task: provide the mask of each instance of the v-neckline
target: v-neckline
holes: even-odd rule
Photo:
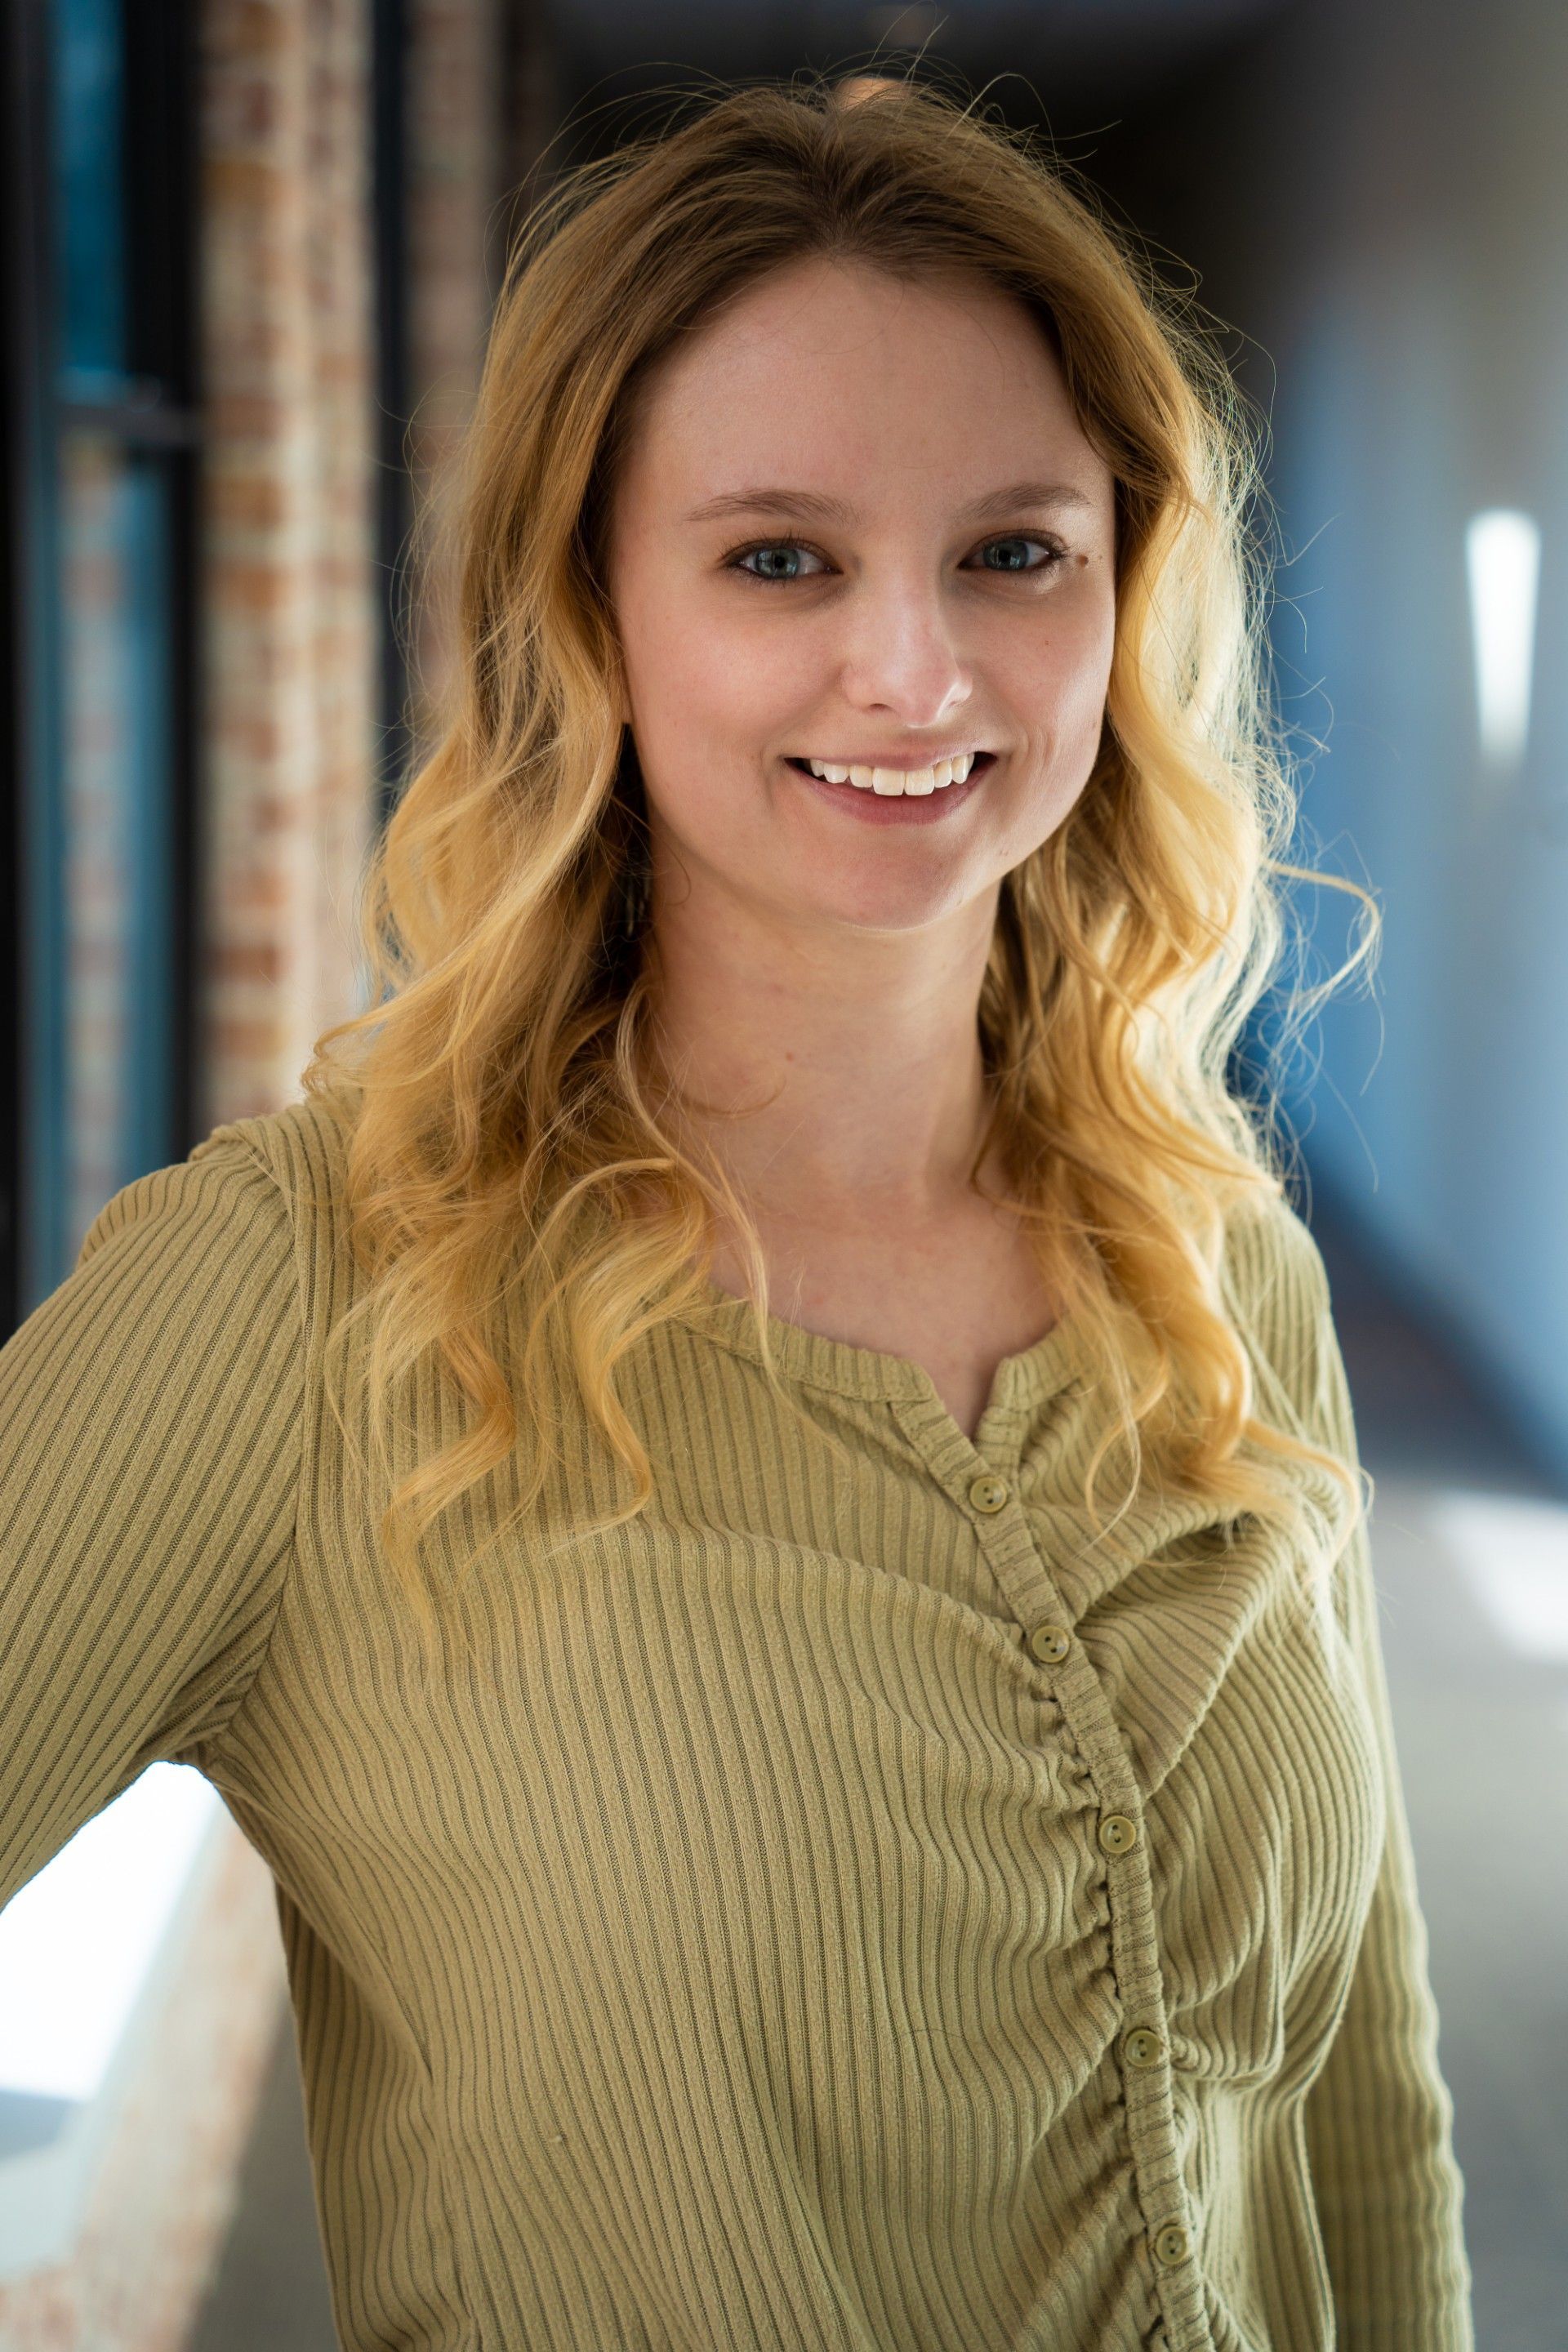
[[[929,1371],[912,1359],[852,1343],[784,1319],[769,1309],[763,1318],[774,1360],[782,1372],[810,1385],[860,1398],[918,1403],[942,1415],[967,1446],[975,1447],[988,1422],[1000,1411],[1018,1409],[1057,1391],[1091,1362],[1082,1315],[1065,1313],[1035,1341],[999,1359],[973,1439],[969,1436],[942,1398]],[[763,1357],[752,1300],[724,1290],[710,1277],[703,1277],[702,1297],[682,1312],[682,1319],[725,1347],[760,1362]]]

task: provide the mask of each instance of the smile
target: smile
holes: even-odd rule
[[[919,771],[785,757],[808,795],[837,810],[846,820],[876,828],[921,829],[956,821],[957,814],[980,793],[999,758],[995,752],[977,751]],[[945,768],[950,781],[937,783]]]
[[[791,758],[787,763],[830,783],[843,783],[886,797],[923,796],[965,782],[977,762],[989,763],[994,755],[985,752],[966,752],[922,769],[900,769],[804,758]]]

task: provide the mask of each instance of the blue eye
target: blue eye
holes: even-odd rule
[[[731,562],[731,568],[745,572],[747,577],[765,583],[785,582],[803,575],[773,570],[749,571],[743,559],[751,556],[772,557],[779,555],[797,556],[812,551],[803,548],[797,541],[762,542],[742,551]]]
[[[1034,546],[1045,549],[1047,561],[1044,564],[1010,563],[997,568],[1008,572],[1030,572],[1048,570],[1062,560],[1064,551],[1056,542],[1020,534],[986,542],[984,552],[1012,549],[1020,550]]]
[[[797,569],[772,568],[770,560],[781,557],[796,562],[805,555],[822,561],[816,551],[793,540],[755,543],[733,551],[725,560],[724,566],[761,584],[788,584],[810,575]],[[995,565],[983,564],[981,568],[1003,576],[1033,577],[1051,572],[1065,560],[1066,550],[1057,541],[1029,534],[1012,534],[984,542],[981,553],[1033,548],[1041,549],[1045,560],[1039,562],[1010,562]],[[751,558],[769,559],[769,568],[752,569]]]

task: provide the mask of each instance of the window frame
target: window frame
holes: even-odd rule
[[[165,592],[170,763],[165,859],[171,1021],[160,1042],[169,1108],[161,1159],[180,1160],[199,1139],[202,817],[198,536],[199,473],[204,438],[198,373],[197,57],[193,0],[120,0],[123,46],[121,117],[137,127],[122,146],[128,366],[109,397],[75,395],[61,379],[50,0],[1,0],[5,57],[0,238],[8,365],[0,373],[0,509],[8,554],[0,601],[0,673],[7,713],[0,747],[0,820],[5,829],[4,1035],[0,1039],[0,1334],[5,1337],[68,1274],[75,1246],[65,1224],[68,1192],[65,704],[59,525],[61,436],[72,428],[97,430],[167,474],[170,562]]]

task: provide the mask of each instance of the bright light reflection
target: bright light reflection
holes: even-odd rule
[[[210,1784],[192,1768],[158,1762],[74,1837],[0,1912],[0,2090],[89,2100],[100,2085],[221,1800]]]
[[[1492,509],[1475,514],[1466,529],[1466,547],[1480,742],[1483,757],[1495,768],[1510,768],[1521,759],[1528,736],[1541,538],[1540,528],[1531,516],[1514,509]]]
[[[1568,1507],[1533,1499],[1442,1489],[1430,1497],[1428,1507],[1436,1532],[1467,1576],[1486,1612],[1511,1649],[1529,1658],[1568,1664]]]

